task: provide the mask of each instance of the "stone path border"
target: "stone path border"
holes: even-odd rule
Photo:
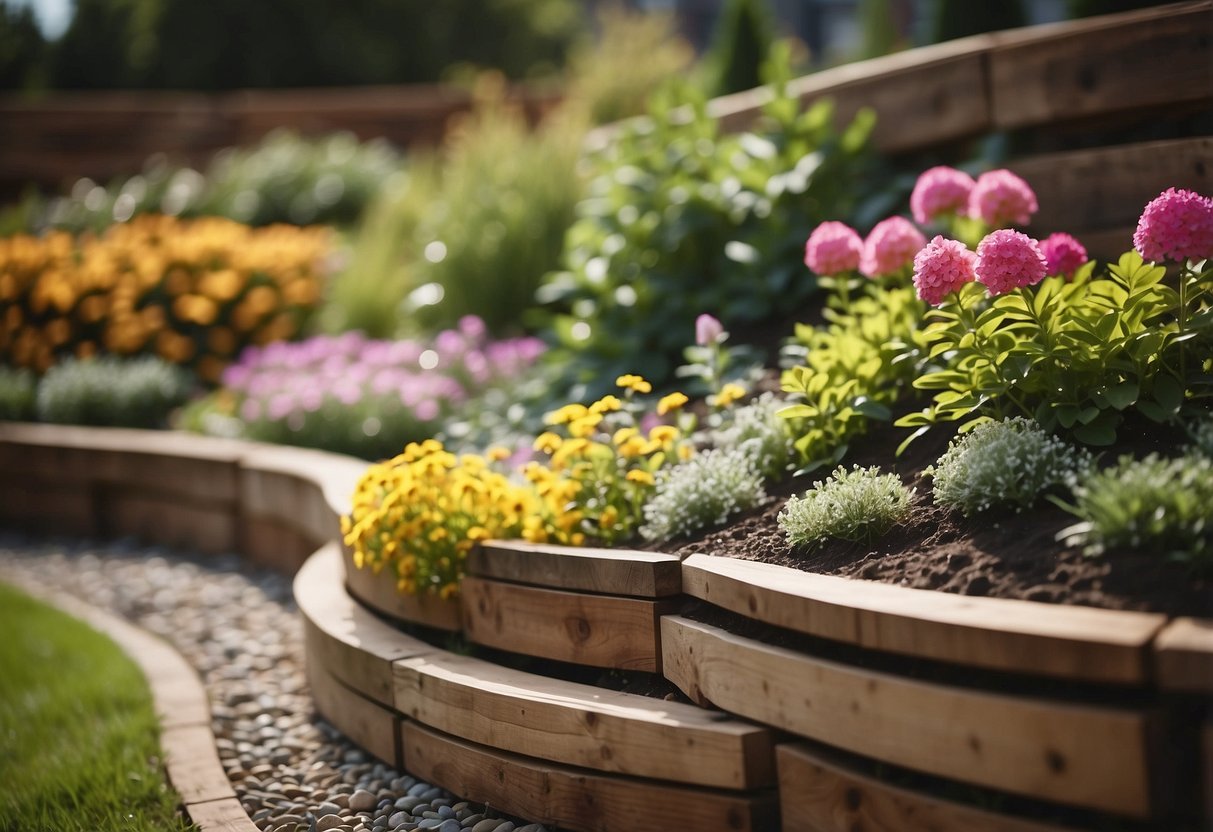
[[[26,593],[87,624],[116,643],[128,657],[138,665],[148,683],[161,730],[160,743],[168,779],[181,798],[185,814],[203,832],[260,832],[242,807],[220,762],[212,731],[209,700],[197,673],[175,649],[163,640],[120,618],[83,602],[63,592],[51,592],[32,586],[12,575],[0,571],[0,578]]]

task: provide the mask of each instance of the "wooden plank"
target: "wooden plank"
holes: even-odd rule
[[[252,514],[262,514],[293,523],[317,539],[317,544],[340,537],[337,516],[350,510],[350,502],[358,482],[367,469],[367,463],[346,456],[310,449],[255,444],[242,455],[240,461],[240,499],[245,511]]]
[[[258,832],[259,828],[250,819],[237,799],[231,798],[187,805],[186,809],[191,821],[203,832]]]
[[[521,753],[551,761],[604,771],[719,788],[742,789],[771,785],[774,777],[771,731],[699,707],[549,678],[437,650],[431,654],[395,662],[395,709],[420,723],[456,737],[504,751]]]
[[[1206,0],[1121,15],[1109,16],[1000,34],[990,57],[992,116],[996,129],[1009,129],[1057,122],[1106,113],[1195,101],[1213,101],[1213,63],[1209,47],[1213,34],[1213,4]]]
[[[349,593],[362,604],[382,614],[398,619],[438,629],[455,632],[461,629],[460,604],[457,599],[442,599],[434,594],[415,595],[402,593],[397,589],[395,579],[387,568],[376,573],[372,568],[359,569],[355,567],[351,551],[343,548],[346,583]]]
[[[468,556],[467,571],[471,575],[560,589],[652,598],[673,596],[681,593],[680,559],[675,555],[627,550],[535,544],[523,541],[489,541],[475,548]]]
[[[802,572],[791,568],[731,558],[694,554],[683,563],[684,592],[745,616],[807,634],[879,650],[985,668],[1099,682],[1143,684],[1149,676],[1148,645],[1167,619],[1161,615],[1046,604],[1008,599],[978,598]]]
[[[399,758],[398,744],[400,719],[392,712],[341,684],[337,679],[313,662],[308,662],[306,672],[310,690],[317,712],[353,742],[379,759],[398,769],[402,767]]]
[[[1193,618],[1180,618],[1173,621],[1158,635],[1154,645],[1157,678],[1159,687],[1169,691],[1205,694],[1213,694],[1213,620]]]
[[[471,641],[517,653],[600,667],[660,672],[659,616],[673,609],[670,602],[587,594],[531,587],[465,576],[461,586],[464,631]]]
[[[1065,827],[1019,819],[894,786],[854,771],[805,745],[781,744],[776,749],[783,832],[853,832],[857,830],[897,830],[901,832],[1061,832]]]
[[[1010,161],[1006,166],[1026,180],[1037,194],[1040,210],[1033,219],[1032,228],[1044,235],[1061,229],[1082,238],[1082,230],[1099,229],[1134,228],[1145,205],[1169,187],[1187,188],[1203,194],[1213,193],[1213,137],[1167,140],[1046,155]],[[1119,254],[1133,247],[1131,234],[1119,241]]]
[[[349,596],[342,582],[343,572],[340,550],[335,544],[330,544],[314,554],[296,574],[293,585],[294,596],[305,624],[308,663],[317,665],[349,687],[382,704],[390,706],[394,700],[393,661],[423,655],[434,650],[431,646],[390,626],[365,609]]]
[[[165,764],[169,779],[186,804],[235,797],[235,793],[219,759],[214,737],[209,724],[168,728],[161,733],[161,743],[165,756]]]
[[[524,816],[535,821],[581,832],[665,832],[672,829],[693,829],[699,832],[765,832],[776,827],[773,796],[766,794],[752,795],[677,786],[571,768],[475,745],[404,720],[401,725],[403,763],[408,772],[472,801],[486,803],[503,812]]]
[[[6,472],[4,481],[0,483],[0,523],[7,527],[92,537],[98,534],[92,489],[87,483],[50,481],[37,477]]]
[[[238,525],[234,505],[212,504],[192,504],[184,501],[178,496],[161,496],[156,492],[114,487],[102,493],[98,508],[98,523],[106,536],[130,535],[147,542],[211,554],[232,552],[238,548]]]
[[[286,523],[274,518],[241,514],[239,521],[239,551],[245,559],[252,563],[285,575],[293,575],[321,543],[308,534],[301,532],[292,523]]]
[[[859,754],[925,772],[1045,800],[1139,817],[1149,816],[1146,716],[1128,709],[1077,705],[917,681],[824,660],[732,635],[724,630],[676,616],[662,618],[665,675],[693,699]]]

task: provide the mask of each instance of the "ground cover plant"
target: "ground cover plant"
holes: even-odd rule
[[[37,384],[35,414],[39,421],[54,423],[141,428],[162,428],[168,426],[170,414],[186,402],[194,387],[194,379],[186,370],[152,356],[130,359],[106,357],[85,359],[68,359],[52,367]]]
[[[0,583],[0,627],[6,635],[0,644],[0,736],[4,737],[4,754],[0,755],[0,831],[17,832],[28,830],[182,830],[192,829],[177,810],[181,799],[168,788],[159,759],[158,724],[145,682],[138,668],[111,642],[82,623]]]

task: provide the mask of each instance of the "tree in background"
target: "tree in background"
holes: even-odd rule
[[[340,3],[316,0],[77,0],[75,17],[55,51],[52,84],[58,88],[113,88],[208,89],[435,82],[455,63],[500,70],[513,79],[553,72],[563,66],[570,46],[583,31],[585,21],[577,0],[345,0]]]
[[[928,41],[933,43],[945,41],[982,33],[1025,26],[1028,22],[1022,0],[1000,0],[996,2],[975,2],[971,0],[935,0],[933,12],[930,18]]]
[[[770,11],[765,0],[727,0],[716,25],[712,44],[706,59],[709,66],[712,80],[708,91],[713,95],[723,95],[753,88],[762,85],[761,68],[768,58],[774,39],[774,27]]]
[[[13,8],[0,3],[0,90],[16,90],[36,88],[44,83],[46,44],[30,7]]]

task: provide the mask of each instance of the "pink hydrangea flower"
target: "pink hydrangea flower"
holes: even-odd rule
[[[925,236],[911,223],[901,216],[894,216],[880,222],[872,230],[865,241],[860,262],[860,272],[866,276],[871,277],[895,273],[912,262],[915,255],[926,243]]]
[[[1063,232],[1057,232],[1052,234],[1039,243],[1040,249],[1045,258],[1047,275],[1063,275],[1070,277],[1084,264],[1090,259],[1085,248],[1076,238]]]
[[[858,233],[844,223],[833,221],[828,221],[820,224],[811,234],[806,243],[805,264],[818,275],[834,275],[857,270],[862,252],[863,243]]]
[[[695,324],[696,338],[696,343],[701,346],[708,346],[716,343],[724,334],[723,326],[720,321],[711,315],[706,313],[698,316]]]
[[[1045,258],[1037,242],[1023,233],[1010,229],[1000,229],[988,234],[977,247],[976,278],[987,287],[991,295],[1001,295],[1015,288],[1035,285],[1045,277],[1047,269]]]
[[[1001,169],[983,173],[977,180],[969,196],[969,216],[981,218],[988,226],[996,227],[1012,224],[1026,224],[1038,209],[1037,199],[1033,191],[1023,179],[1008,170]]]
[[[1134,235],[1134,246],[1144,259],[1156,262],[1166,260],[1178,261],[1203,259],[1213,256],[1213,200],[1190,190],[1169,188],[1145,207]]]
[[[915,221],[925,225],[941,215],[963,214],[967,208],[971,192],[976,182],[967,173],[947,166],[936,166],[925,171],[918,177],[910,199],[910,205]]]
[[[940,305],[947,296],[975,279],[974,267],[975,255],[960,242],[937,235],[914,256],[913,281],[919,298],[935,306]]]

